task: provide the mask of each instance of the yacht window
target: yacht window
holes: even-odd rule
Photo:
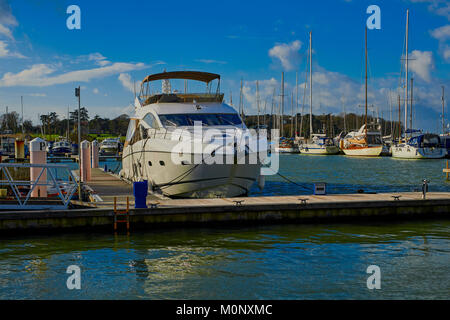
[[[238,114],[203,114],[199,113],[197,114],[172,114],[160,115],[160,120],[164,126],[193,126],[195,121],[202,122],[203,125],[208,126],[233,125],[240,125],[242,122]]]
[[[422,142],[423,147],[428,148],[433,147],[437,147],[440,145],[440,141],[439,136],[433,135],[429,135],[425,134],[423,140],[423,144]]]
[[[143,121],[150,126],[150,128],[154,128],[155,129],[159,128],[159,126],[156,120],[156,119],[153,114],[149,113],[143,118]]]
[[[129,123],[129,125],[127,131],[126,137],[126,141],[131,141],[134,135],[136,127],[136,121],[135,119],[131,119]]]

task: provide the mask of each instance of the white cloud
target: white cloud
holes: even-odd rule
[[[450,46],[448,45],[446,45],[443,49],[443,56],[446,61],[450,62]]]
[[[125,88],[134,93],[134,85],[132,81],[131,82],[131,77],[129,74],[125,73],[121,73],[118,78],[121,83]]]
[[[450,3],[446,0],[410,0],[411,2],[416,3],[424,3],[428,4],[428,10],[433,13],[448,18],[446,19],[450,20]]]
[[[106,77],[115,74],[135,70],[143,69],[150,67],[142,63],[115,63],[108,66],[90,69],[72,71],[57,75],[51,76],[57,71],[57,67],[55,65],[43,64],[36,64],[29,68],[15,74],[8,72],[0,79],[0,87],[25,86],[32,86],[41,87],[74,82],[88,82],[93,79]]]
[[[94,88],[93,91],[94,94],[98,94],[99,93],[99,89],[98,88]]]
[[[444,59],[445,61],[450,62],[450,47],[448,43],[450,39],[450,25],[447,25],[440,27],[431,31],[430,33],[433,37],[439,41],[439,52]]]
[[[284,43],[278,44],[269,50],[269,56],[273,59],[278,59],[282,66],[285,71],[290,71],[295,69],[300,61],[300,56],[299,51],[302,45],[302,41],[296,40],[290,43]]]
[[[444,41],[450,39],[450,25],[446,25],[435,29],[430,32],[433,37],[441,41]]]
[[[95,61],[96,64],[103,67],[111,63],[111,62],[107,60],[108,59],[101,54],[99,53],[93,53],[88,55],[88,60],[91,61]]]
[[[3,35],[11,39],[13,39],[12,31],[11,30],[8,26],[12,27],[16,27],[18,25],[17,21],[11,11],[11,9],[7,1],[5,0],[0,0],[0,35]]]
[[[4,41],[0,40],[0,58],[25,58],[23,55],[17,52],[11,52],[8,48],[8,44]]]
[[[12,31],[7,27],[1,24],[0,25],[0,35],[5,35],[7,38],[12,39],[13,39]]]
[[[434,63],[433,54],[431,51],[427,51],[413,50],[411,54],[410,69],[417,75],[421,78],[427,82],[430,82],[431,78],[431,72],[434,68]]]
[[[44,93],[30,93],[32,94],[28,94],[28,96],[37,97],[44,97],[48,96]]]
[[[225,64],[228,62],[218,60],[206,59],[198,59],[194,61],[199,62],[207,64]]]

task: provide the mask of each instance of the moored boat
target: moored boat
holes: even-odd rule
[[[267,145],[267,137],[254,137],[245,125],[237,112],[223,101],[224,96],[220,91],[220,75],[211,73],[191,71],[182,71],[178,72],[165,72],[148,76],[142,81],[140,94],[135,101],[135,114],[130,121],[122,156],[122,168],[120,176],[131,181],[140,181],[147,180],[150,189],[170,197],[183,198],[228,197],[246,195],[255,181],[260,179],[262,162],[258,146]],[[206,83],[209,89],[212,81],[218,80],[217,93],[191,93],[172,90],[170,79],[192,80]],[[162,79],[162,93],[150,94],[149,87],[150,83]],[[258,139],[256,145],[247,143],[247,138]]]

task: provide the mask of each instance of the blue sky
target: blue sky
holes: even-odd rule
[[[363,104],[364,30],[368,5],[377,4],[381,10],[381,30],[369,30],[370,89],[369,100],[385,118],[389,118],[389,89],[394,106],[393,118],[397,119],[396,94],[398,87],[405,28],[406,9],[410,8],[410,31],[409,52],[415,60],[411,60],[411,73],[415,80],[415,124],[427,130],[437,131],[441,109],[441,85],[450,93],[450,5],[448,1],[434,0],[401,0],[379,1],[350,0],[306,1],[114,1],[72,1],[0,0],[0,111],[9,105],[9,110],[20,111],[20,96],[24,96],[25,118],[37,122],[38,114],[56,111],[64,118],[68,107],[75,108],[74,86],[82,86],[82,104],[87,107],[91,115],[113,117],[133,109],[128,106],[133,102],[132,82],[141,80],[148,74],[169,70],[199,70],[220,73],[222,77],[222,88],[228,102],[232,91],[234,105],[238,105],[240,78],[244,80],[244,103],[248,113],[256,113],[255,80],[260,82],[261,107],[266,101],[269,112],[273,87],[279,91],[281,71],[285,71],[286,91],[290,95],[295,85],[295,73],[299,72],[301,110],[308,32],[313,31],[313,105],[314,113],[342,112],[344,102],[347,112],[363,110],[357,106]],[[69,30],[66,26],[67,6],[77,4],[81,10],[81,30]],[[290,104],[285,108],[290,111]]]

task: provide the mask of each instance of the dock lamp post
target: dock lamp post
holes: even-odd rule
[[[81,201],[81,156],[80,158],[81,151],[80,153],[81,147],[81,134],[80,111],[81,107],[80,106],[80,86],[77,88],[75,88],[75,96],[78,97],[78,150],[79,170],[79,178],[78,191],[79,201]]]

